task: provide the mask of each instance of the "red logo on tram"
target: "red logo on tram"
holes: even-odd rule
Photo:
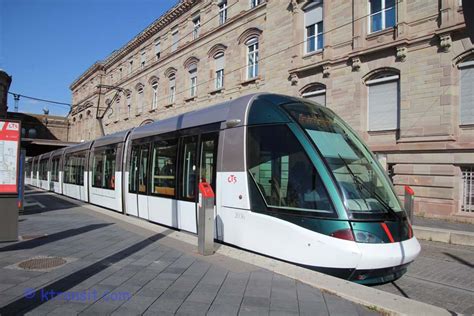
[[[237,177],[234,175],[230,175],[227,180],[229,184],[230,183],[234,183],[234,185],[237,181]]]

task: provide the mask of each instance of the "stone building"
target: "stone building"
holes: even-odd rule
[[[0,70],[0,118],[5,118],[6,116],[8,106],[7,105],[7,96],[12,79],[6,72],[1,69]]]
[[[267,91],[311,98],[334,110],[360,134],[387,169],[401,198],[406,184],[412,186],[416,194],[416,212],[421,215],[474,221],[474,46],[467,34],[462,3],[457,0],[352,0],[313,1],[293,0],[244,0],[185,0],[178,3],[139,34],[103,61],[95,63],[70,85],[74,105],[69,117],[71,126],[70,141],[89,140],[99,136],[175,115],[250,93]]]

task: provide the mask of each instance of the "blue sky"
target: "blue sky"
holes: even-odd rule
[[[13,77],[10,92],[56,101],[71,103],[70,84],[97,60],[105,59],[112,51],[121,47],[166,11],[176,4],[178,0],[165,1],[157,0],[0,0],[0,67]],[[45,106],[55,115],[66,115],[69,108],[21,98],[19,105],[19,112],[40,113]],[[14,102],[10,95],[8,101],[9,110],[13,112]]]

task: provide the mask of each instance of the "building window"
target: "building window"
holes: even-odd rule
[[[372,78],[366,81],[368,88],[368,130],[373,131],[396,130],[399,126],[399,75],[392,73],[383,73]]]
[[[137,113],[141,113],[143,111],[144,105],[144,88],[143,86],[139,86],[137,90],[138,95]]]
[[[462,194],[461,211],[468,213],[474,213],[474,166],[466,166],[461,168],[462,174]]]
[[[120,81],[123,77],[123,70],[121,66],[119,69],[119,75]]]
[[[319,84],[317,84],[307,89],[302,93],[302,97],[315,102],[321,105],[326,106],[326,89],[325,85]]]
[[[199,35],[200,27],[200,16],[198,16],[193,19],[193,39],[197,39]]]
[[[316,1],[304,8],[305,28],[305,53],[310,53],[319,50],[323,49],[324,44],[323,39],[323,5],[322,1]]]
[[[36,129],[32,128],[31,127],[28,131],[28,138],[35,138],[37,137],[37,133]],[[75,124],[76,119],[74,116],[73,121]]]
[[[171,52],[177,51],[176,50],[178,46],[179,38],[179,31],[177,29],[172,32],[172,43]]]
[[[460,74],[460,124],[465,125],[474,124],[474,60],[470,60],[459,64]]]
[[[129,60],[129,73],[130,75],[133,71],[133,60]]]
[[[250,7],[253,8],[257,7],[262,1],[263,0],[250,0]]]
[[[257,77],[258,75],[258,38],[254,37],[250,39],[245,43],[247,47],[247,79],[251,79]]]
[[[219,11],[219,25],[221,25],[225,23],[227,19],[227,0],[222,0],[218,3]]]
[[[175,102],[175,95],[176,91],[175,84],[175,74],[171,74],[169,77],[169,98],[168,103],[171,104]]]
[[[215,89],[219,89],[223,88],[224,84],[224,52],[219,52],[221,53],[217,53],[214,57],[215,67],[215,75],[216,73],[215,80]]]
[[[369,10],[370,16],[369,20],[370,26],[369,28],[371,33],[383,30],[389,28],[394,27],[396,18],[395,5],[395,0],[369,0]]]
[[[120,107],[121,98],[119,97],[117,97],[114,112],[115,121],[118,121],[119,119],[120,110],[121,106]]]
[[[146,58],[146,52],[144,51],[142,52],[141,53],[141,69],[144,69],[145,68]]]
[[[155,54],[157,61],[160,57],[161,52],[160,43],[160,39],[159,39],[155,41]]]
[[[158,81],[157,83],[156,81],[152,83],[152,90],[153,94],[152,99],[152,109],[157,109],[158,105]]]
[[[196,64],[194,64],[189,67],[190,85],[190,97],[195,97],[197,94],[197,68]]]
[[[131,93],[129,93],[126,95],[127,109],[127,117],[130,117],[131,111]]]

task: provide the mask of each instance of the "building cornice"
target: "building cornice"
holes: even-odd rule
[[[118,61],[122,59],[132,51],[155,35],[160,31],[175,21],[181,16],[190,10],[199,0],[183,0],[176,5],[165,13],[131,40],[121,48],[113,53],[103,62],[105,67],[108,68],[110,67]]]
[[[110,67],[153,36],[185,13],[196,4],[200,0],[181,0],[179,3],[169,10],[147,27],[121,48],[115,51],[104,60],[102,61],[98,61],[88,69],[70,85],[70,90],[73,90],[94,73],[99,70],[104,70]]]
[[[79,77],[69,86],[70,90],[74,90],[77,87],[83,82],[87,79],[93,74],[98,71],[103,70],[104,70],[104,66],[102,61],[98,61],[91,66]]]

